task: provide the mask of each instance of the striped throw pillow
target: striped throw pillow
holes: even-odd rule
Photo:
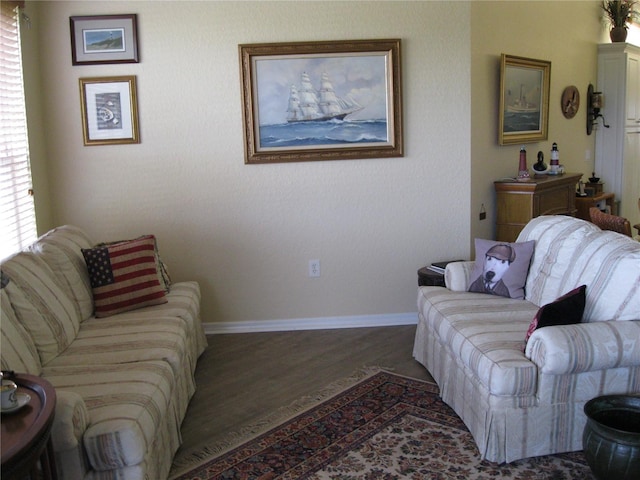
[[[155,240],[154,235],[147,235],[136,239],[82,250],[86,262],[93,294],[96,317],[104,317],[147,306],[162,304],[167,302],[165,288],[160,284],[156,261]]]
[[[0,291],[0,331],[1,335],[0,342],[0,363],[3,370],[13,370],[17,372],[22,372],[34,375],[40,375],[42,367],[38,351],[31,336],[20,323],[11,304],[7,293],[3,287]]]
[[[49,265],[56,275],[60,283],[68,286],[70,290],[72,299],[77,306],[81,322],[93,315],[93,303],[91,287],[87,276],[85,262],[81,253],[81,248],[91,248],[94,244],[82,230],[75,226],[65,225],[51,230],[39,238],[37,242],[30,246],[30,250],[37,253]]]
[[[11,305],[19,322],[30,335],[38,351],[42,365],[45,365],[55,358],[69,346],[77,336],[80,325],[80,320],[69,290],[66,285],[59,282],[56,275],[39,254],[23,251],[4,261],[1,266],[3,275],[8,281],[3,283]]]

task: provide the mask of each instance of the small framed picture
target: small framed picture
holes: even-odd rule
[[[547,61],[501,54],[500,83],[499,140],[500,145],[518,144],[543,141],[547,139],[548,133],[549,98],[551,61]]]
[[[74,16],[70,18],[72,65],[110,64],[121,63],[138,63],[137,26],[137,14],[124,14],[122,15],[87,16]]]
[[[140,143],[139,135],[136,86],[136,76],[120,76],[118,77],[84,78],[79,79],[80,85],[81,108],[84,142],[84,146]]]

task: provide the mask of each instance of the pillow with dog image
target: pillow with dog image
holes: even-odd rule
[[[479,239],[475,238],[475,245],[476,258],[474,268],[470,277],[470,284],[467,291],[491,294],[516,299],[525,299],[524,288],[534,247],[535,241],[519,242],[513,243]]]

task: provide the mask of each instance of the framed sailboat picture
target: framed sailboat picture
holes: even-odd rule
[[[501,145],[535,142],[548,139],[549,95],[551,62],[502,54],[501,58],[500,83],[499,140]]]
[[[330,160],[403,157],[402,107],[400,39],[255,44],[239,45],[245,153],[245,163],[252,164]]]

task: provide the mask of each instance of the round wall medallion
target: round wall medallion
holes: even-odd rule
[[[561,101],[561,106],[562,112],[565,118],[569,119],[573,118],[576,114],[579,108],[580,101],[580,97],[579,92],[576,86],[569,86],[564,89],[562,94]]]

